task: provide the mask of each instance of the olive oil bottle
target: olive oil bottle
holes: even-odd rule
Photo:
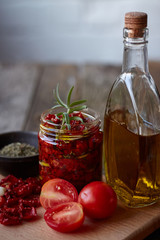
[[[148,44],[147,14],[140,12],[131,12],[125,14],[125,27],[123,32],[124,36],[124,50],[122,72],[118,77],[111,89],[107,102],[104,120],[104,163],[107,182],[113,187],[121,201],[128,207],[140,207],[155,203],[160,197],[160,97],[157,89],[148,69],[147,42]]]

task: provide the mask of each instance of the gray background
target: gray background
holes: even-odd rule
[[[124,23],[124,13],[130,11],[143,11],[148,13],[149,17],[148,25],[150,30],[149,47],[149,60],[160,60],[160,52],[159,48],[160,40],[160,1],[158,0],[97,0],[0,0],[0,62],[53,62],[86,63],[90,62],[95,63],[120,64],[122,60],[123,44],[122,31]]]

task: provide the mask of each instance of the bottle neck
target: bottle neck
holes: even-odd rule
[[[147,46],[148,40],[147,42],[148,34],[148,29],[142,29],[141,36],[141,37],[136,38],[132,38],[132,31],[133,30],[124,28],[124,46],[123,59],[122,72],[128,72],[132,70],[130,69],[137,68],[137,66],[140,70],[146,73],[148,73],[148,51]]]

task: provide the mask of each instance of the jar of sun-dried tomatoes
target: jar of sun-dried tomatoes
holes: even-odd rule
[[[38,139],[39,137],[39,158],[40,176],[43,183],[50,179],[55,178],[62,178],[72,183],[77,189],[79,191],[88,183],[92,181],[101,180],[102,172],[102,144],[103,136],[102,132],[100,128],[101,123],[99,115],[94,111],[90,109],[87,109],[80,112],[76,112],[72,113],[71,118],[70,125],[70,129],[62,127],[62,126],[58,118],[56,118],[56,110],[58,113],[58,109],[50,109],[41,114],[41,118],[40,129]],[[83,120],[84,121],[79,121],[79,115]]]

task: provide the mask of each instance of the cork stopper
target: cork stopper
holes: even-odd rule
[[[143,35],[143,29],[147,27],[147,14],[143,12],[129,12],[125,14],[125,28],[129,29],[130,30],[132,31],[129,31],[129,37],[134,38],[142,37]]]

